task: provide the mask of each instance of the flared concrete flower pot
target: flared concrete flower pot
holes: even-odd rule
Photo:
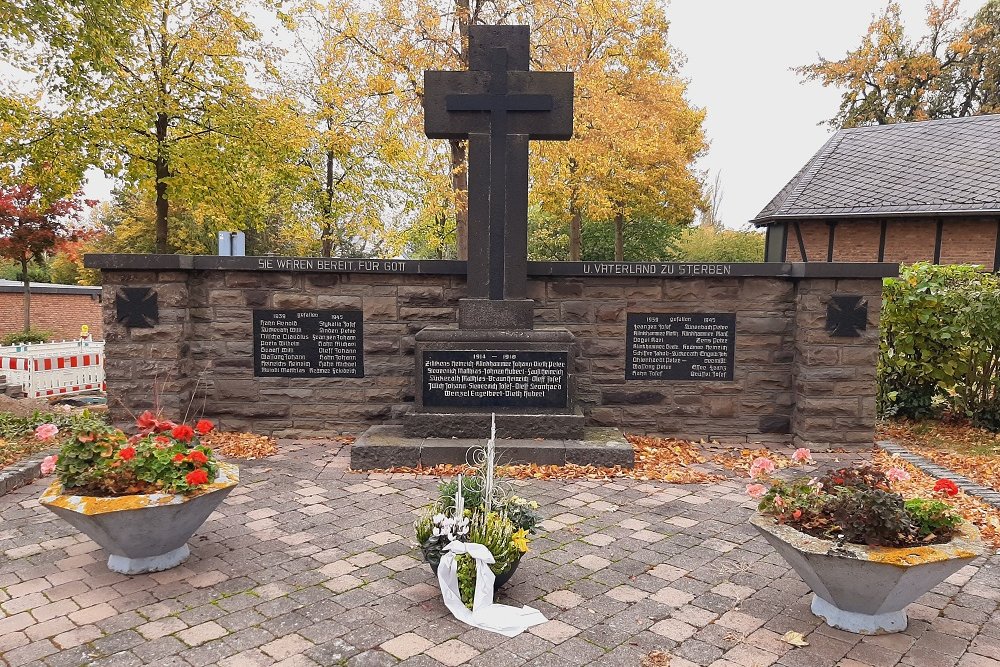
[[[67,495],[58,480],[52,483],[40,498],[40,503],[101,546],[109,555],[107,566],[113,571],[129,575],[166,570],[181,564],[191,554],[186,542],[239,482],[239,468],[233,464],[219,463],[216,480],[189,494],[141,494],[113,497],[102,497]]]
[[[812,612],[826,621],[829,626],[860,634],[882,634],[900,632],[908,626],[905,607],[951,575],[985,552],[977,529],[969,523],[963,523],[959,534],[946,544],[903,548],[890,548],[838,543],[813,537],[787,526],[776,523],[772,517],[758,514],[751,518],[752,523],[813,591]]]

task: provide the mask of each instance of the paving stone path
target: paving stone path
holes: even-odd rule
[[[181,568],[132,578],[108,572],[101,549],[36,504],[44,484],[41,480],[0,498],[0,664],[64,666],[341,665],[356,667],[391,665],[567,666],[580,665],[640,666],[653,651],[671,655],[670,667],[863,666],[1000,667],[999,559],[994,555],[962,570],[910,607],[911,624],[904,634],[862,638],[822,626],[809,612],[807,588],[746,522],[751,512],[740,479],[698,487],[632,481],[520,482],[519,494],[539,500],[547,520],[501,600],[540,608],[550,620],[511,640],[455,622],[440,601],[433,577],[412,540],[414,514],[434,494],[435,479],[348,473],[348,448],[284,443],[279,456],[243,465],[242,483],[192,540],[192,557]],[[810,646],[796,649],[780,640],[789,629],[803,633]]]

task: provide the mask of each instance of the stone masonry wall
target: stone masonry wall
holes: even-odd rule
[[[536,302],[536,326],[565,326],[577,336],[578,354],[575,364],[578,401],[592,425],[613,425],[629,431],[738,442],[765,441],[868,446],[872,441],[880,279],[846,280],[771,278],[677,278],[563,276],[529,278],[529,294]],[[114,419],[120,422],[157,402],[169,416],[204,415],[219,421],[223,429],[246,429],[283,436],[362,431],[368,426],[398,419],[414,397],[414,334],[426,325],[455,323],[458,300],[465,292],[465,276],[407,274],[246,272],[242,271],[121,271],[104,269],[104,313],[109,401]],[[251,311],[255,308],[362,309],[364,316],[365,377],[323,379],[257,378],[253,376]],[[625,381],[625,325],[627,312],[737,313],[734,382]],[[835,292],[862,294],[869,298],[869,331],[860,338],[832,338],[825,330],[827,300]],[[114,320],[114,294],[120,285],[153,287],[159,293],[160,323],[152,329],[127,329]]]

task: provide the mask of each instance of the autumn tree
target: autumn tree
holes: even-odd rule
[[[177,196],[193,202],[204,195],[224,173],[217,165],[228,152],[245,150],[252,126],[245,115],[256,107],[256,99],[247,81],[247,63],[258,61],[258,31],[236,0],[149,0],[143,3],[121,4],[114,13],[115,25],[96,31],[91,15],[70,3],[54,5],[62,11],[54,21],[61,34],[50,38],[47,45],[40,45],[32,65],[39,81],[54,81],[55,104],[87,123],[83,130],[92,162],[129,183],[150,182],[155,204],[155,251],[166,252],[169,248],[170,201]]]
[[[874,17],[859,46],[838,60],[819,59],[817,63],[796,68],[804,79],[843,89],[839,111],[828,123],[837,128],[967,116],[1000,111],[1000,0],[990,0],[969,19],[962,16],[958,0],[939,0],[928,4],[925,33],[915,40],[905,34],[898,2],[891,2],[881,14]]]
[[[422,135],[422,112],[420,108],[424,71],[438,69],[460,70],[468,68],[468,29],[469,25],[523,23],[525,0],[374,0],[369,10],[358,15],[350,34],[360,47],[375,59],[381,70],[381,80],[387,84],[387,91],[399,98],[407,108],[403,112],[409,119],[409,133]],[[425,173],[428,178],[445,179],[452,192],[448,197],[451,207],[445,219],[440,199],[434,198],[426,204],[432,211],[418,211],[419,228],[435,233],[454,225],[458,259],[466,259],[468,254],[468,222],[467,199],[468,188],[467,141],[450,139],[446,144],[447,161],[443,161],[434,155],[426,154]],[[435,167],[446,162],[446,172],[435,171]],[[431,185],[429,189],[440,193],[440,185]]]
[[[304,213],[318,233],[321,255],[351,256],[394,255],[400,250],[401,230],[394,222],[401,210],[411,208],[408,192],[412,181],[413,134],[406,131],[408,105],[396,95],[394,83],[386,79],[381,64],[368,49],[361,46],[354,32],[361,10],[354,0],[300,0],[282,14],[295,43],[284,65],[277,71],[279,87],[297,103],[299,118],[308,139],[300,159],[303,165]]]
[[[701,202],[701,183],[692,163],[706,147],[702,126],[704,111],[693,108],[685,99],[686,85],[676,69],[676,55],[667,42],[668,24],[661,5],[651,0],[591,0],[568,6],[562,3],[534,4],[535,22],[542,26],[537,56],[546,68],[576,71],[574,139],[567,143],[548,142],[534,147],[536,158],[532,163],[532,200],[568,223],[570,259],[576,261],[582,257],[584,220],[607,221],[614,227],[614,259],[624,260],[627,220],[656,220],[669,225],[687,225]]]
[[[55,247],[60,241],[73,239],[77,232],[76,226],[82,206],[75,196],[47,203],[37,188],[29,185],[0,185],[0,256],[15,261],[20,265],[23,284],[23,314],[25,331],[30,331],[30,288],[28,266],[32,260],[41,261],[45,253]]]

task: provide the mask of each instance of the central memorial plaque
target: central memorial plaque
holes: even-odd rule
[[[734,362],[736,318],[734,314],[676,313],[629,313],[627,317],[626,348],[626,380],[639,380],[730,381],[734,379]]]
[[[564,352],[530,351],[428,350],[423,353],[423,404],[429,407],[458,407],[559,408],[568,405],[568,355]]]
[[[308,311],[296,310],[253,310],[254,373],[255,377],[288,377],[305,378],[364,377],[362,311],[345,311],[323,310]]]

